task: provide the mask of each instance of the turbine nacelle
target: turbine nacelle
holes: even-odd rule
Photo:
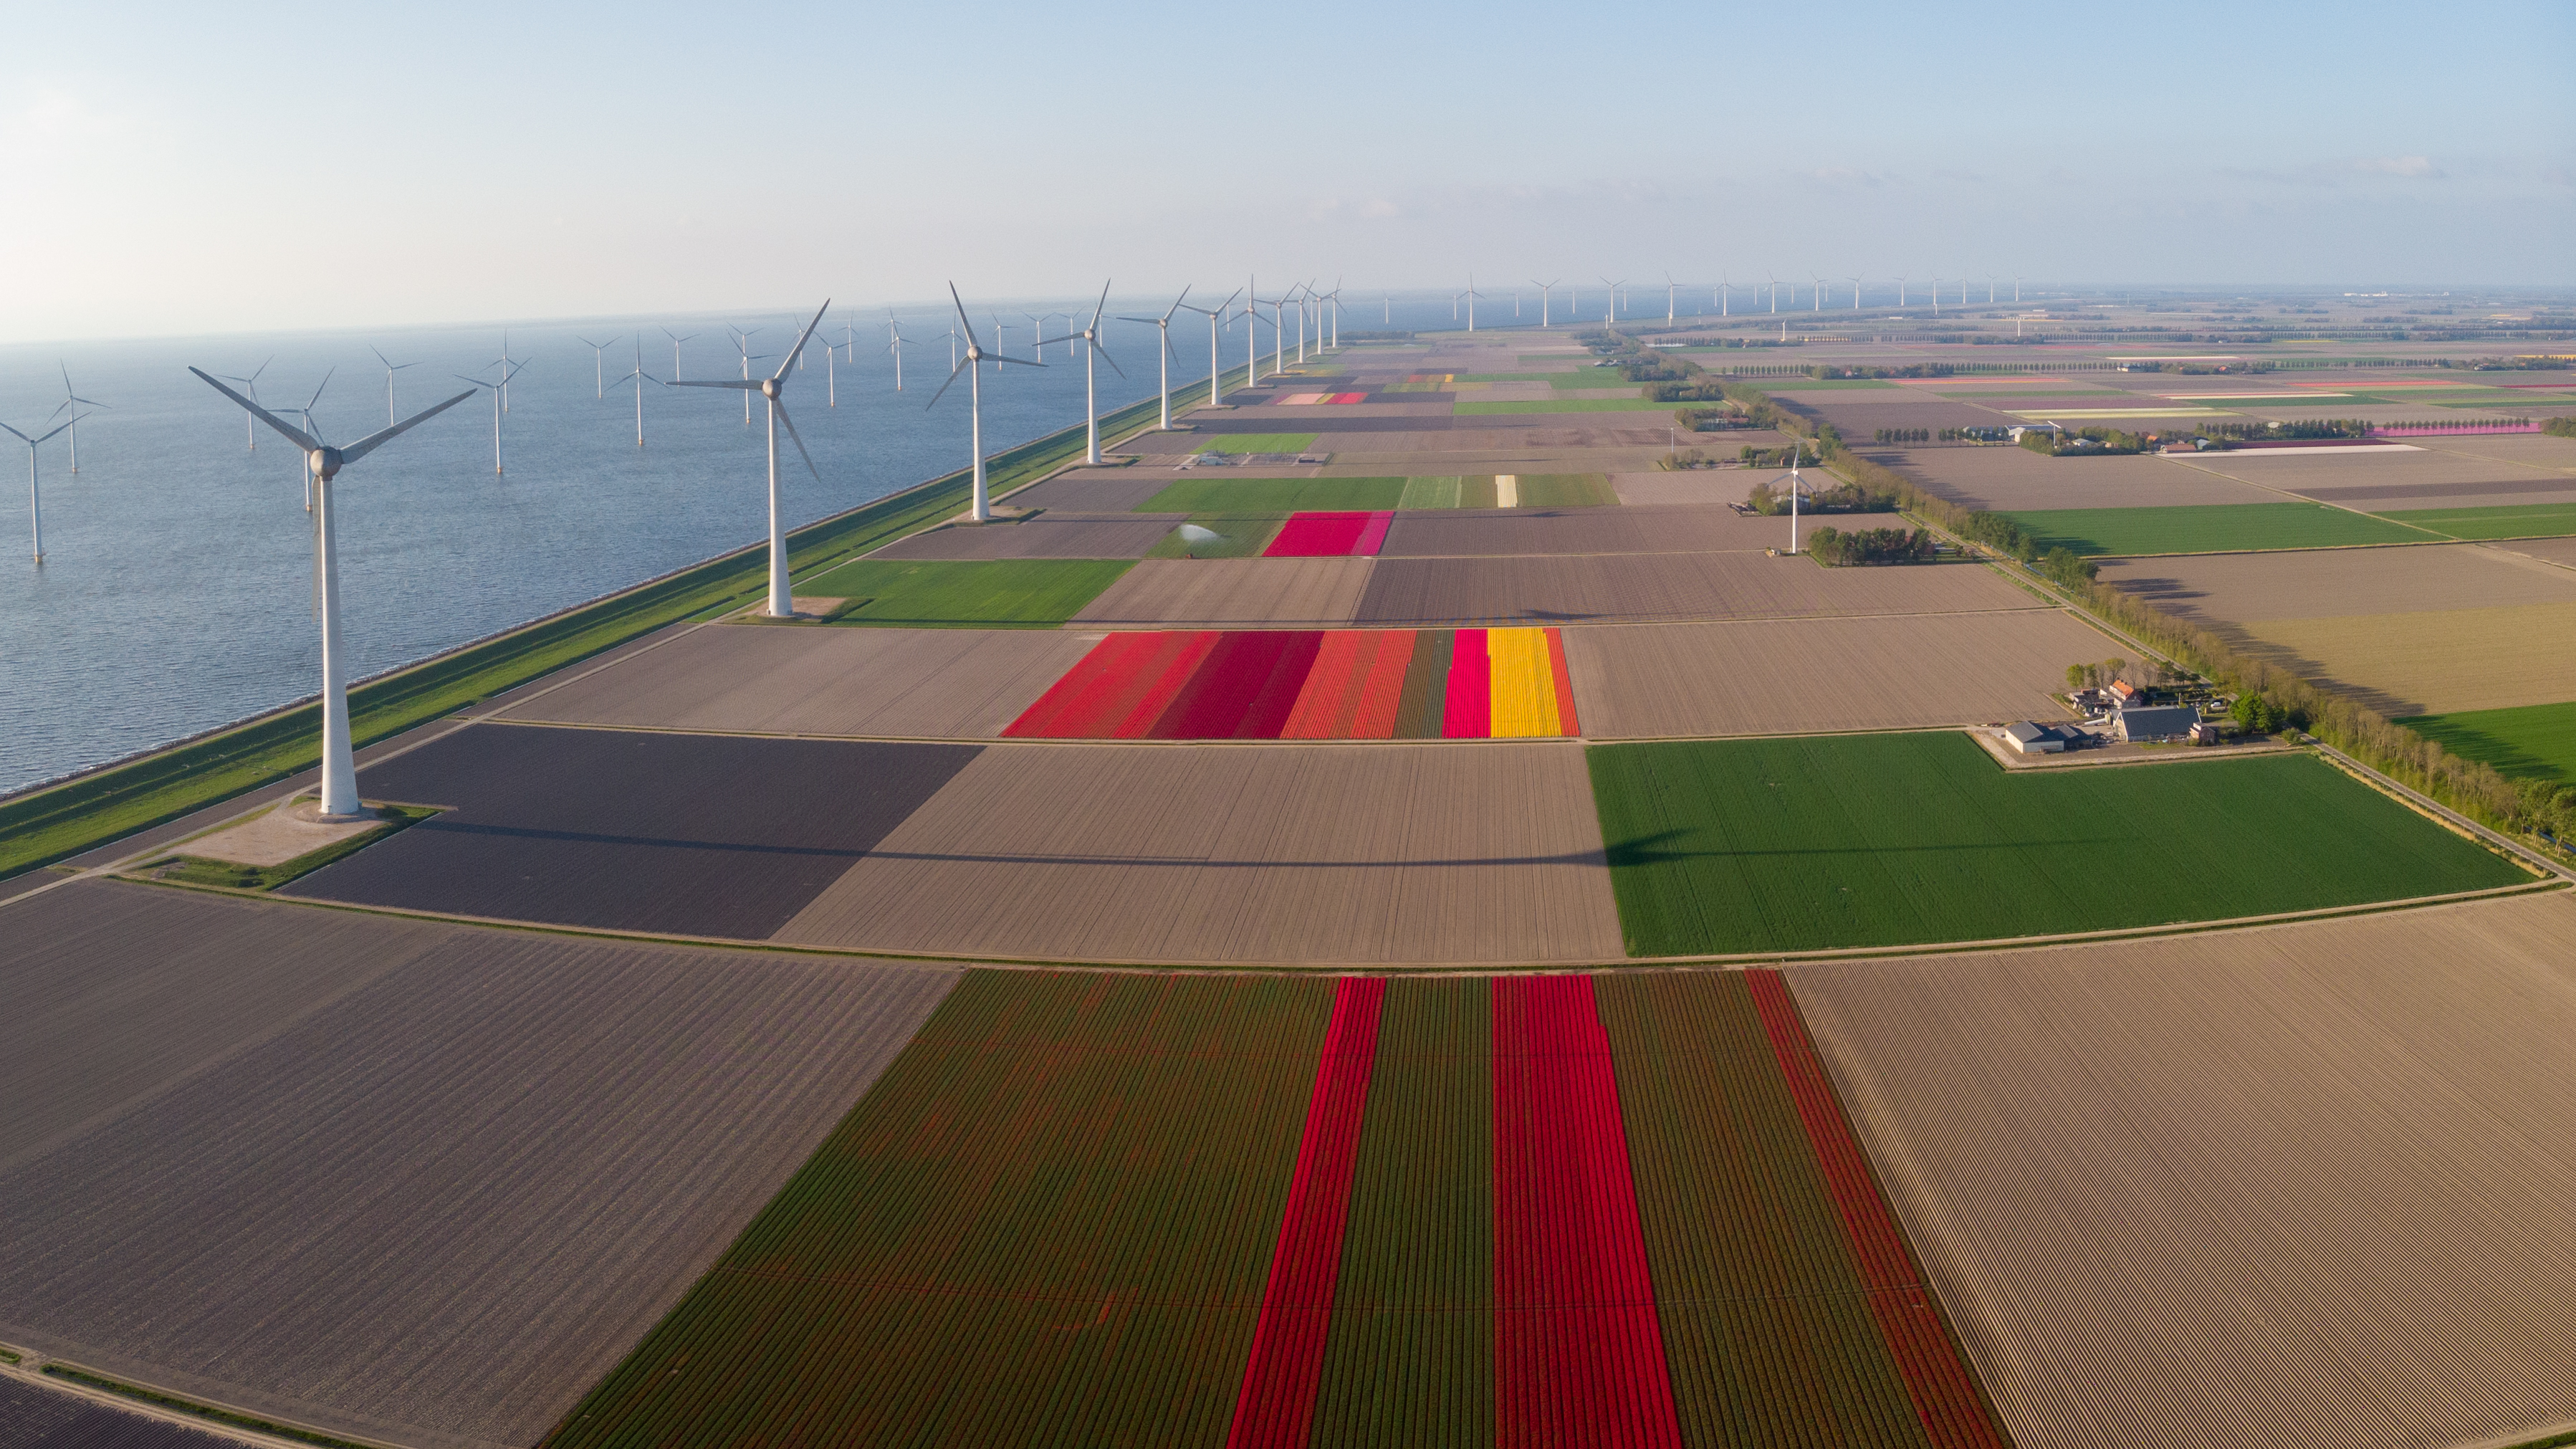
[[[334,478],[344,465],[342,450],[328,445],[308,450],[306,456],[309,470],[316,478],[327,482]]]

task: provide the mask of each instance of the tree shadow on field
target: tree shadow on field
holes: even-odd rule
[[[1941,842],[1899,846],[1806,847],[1759,849],[1665,849],[1683,830],[1666,830],[1605,844],[1606,859],[1612,867],[1670,864],[1698,860],[1789,858],[1875,857],[1914,854],[1971,854],[1981,852],[2016,852],[2034,848],[2053,849],[2115,846],[2132,839],[2115,833],[2092,837],[2065,837],[1979,842]]]

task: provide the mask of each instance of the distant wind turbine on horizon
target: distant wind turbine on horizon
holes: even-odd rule
[[[65,401],[57,407],[53,416],[71,415],[66,420],[69,472],[75,475],[79,472],[77,437],[77,423],[87,415],[78,412],[83,405],[94,410],[105,409],[108,405],[76,395],[68,374],[67,365],[57,361],[64,385]]]
[[[636,445],[640,448],[645,445],[641,387],[645,381],[659,382],[642,369],[640,351],[640,333],[635,338],[635,367],[628,375],[620,379],[621,385],[633,382],[635,389],[634,405],[635,409]]]
[[[395,385],[394,373],[420,364],[417,363],[393,364],[380,350],[371,345],[370,349],[383,365],[386,371],[386,396],[388,411],[388,426],[396,420]]]
[[[596,342],[578,334],[576,339],[594,348],[595,358],[595,400],[604,398],[604,348],[620,339],[613,337],[604,342]]]
[[[1171,430],[1171,394],[1169,364],[1175,354],[1169,336],[1169,327],[1172,316],[1182,307],[1190,288],[1186,285],[1183,291],[1159,318],[1121,316],[1120,320],[1152,324],[1158,328],[1158,357],[1160,368],[1160,431]]]
[[[38,449],[41,444],[72,427],[72,421],[67,421],[40,435],[32,436],[6,424],[0,424],[0,430],[5,430],[25,443],[29,449],[31,522],[34,562],[41,567],[44,556],[41,519],[41,497],[38,473]]]

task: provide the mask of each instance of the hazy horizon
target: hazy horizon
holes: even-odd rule
[[[1247,272],[1402,291],[1553,277],[1714,280],[1987,275],[2151,288],[2542,289],[2576,284],[2576,92],[2555,69],[2576,39],[2576,10],[2497,3],[2437,26],[2392,5],[2255,9],[2174,5],[2152,17],[2007,4],[1941,14],[1865,3],[1800,14],[1643,4],[1572,20],[1553,8],[1390,9],[1312,44],[1271,17],[1161,4],[1117,20],[1019,5],[973,13],[786,5],[750,18],[673,7],[536,13],[483,4],[429,13],[283,6],[247,26],[192,7],[154,4],[108,18],[70,8],[28,15],[0,72],[0,146],[21,224],[0,235],[0,261],[22,284],[0,302],[0,343],[776,310],[800,297],[918,306],[957,284],[988,298],[1155,291]]]

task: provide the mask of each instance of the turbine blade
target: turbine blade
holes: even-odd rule
[[[758,381],[733,380],[681,380],[669,385],[702,387],[739,390],[758,390],[761,385]]]
[[[1047,364],[1026,359],[996,355],[987,357],[983,360],[1000,364],[1021,365],[1043,367]]]
[[[1184,290],[1162,317],[1167,322],[1175,312],[1180,309],[1191,289],[1190,285],[1185,285]]]
[[[781,366],[773,376],[773,380],[783,378],[789,369],[795,365],[803,347],[831,304],[828,297],[800,334],[790,352],[782,361]]]
[[[1111,284],[1111,281],[1105,281],[1103,290],[1096,305],[1092,326],[1096,328],[1105,309],[1106,296]]]
[[[307,433],[293,427],[274,414],[200,369],[191,366],[189,370],[301,448],[309,451],[322,447],[321,443]]]
[[[955,307],[960,324],[970,345],[981,347],[972,331],[971,322],[966,315],[953,283],[950,282],[952,301]]]
[[[787,411],[779,400],[773,399],[771,405],[781,423],[785,425],[791,439],[818,483],[822,480]]]
[[[930,401],[925,407],[925,411],[934,407],[960,374],[967,368],[981,365],[975,359],[966,359],[953,368],[947,379],[935,393]]]
[[[1110,364],[1119,377],[1123,380],[1124,376],[1123,370],[1114,360],[1103,346],[1095,339],[1091,344],[1093,351]]]
[[[356,461],[391,439],[474,395],[474,390],[469,389],[388,428],[366,437],[340,450],[343,464]]]

